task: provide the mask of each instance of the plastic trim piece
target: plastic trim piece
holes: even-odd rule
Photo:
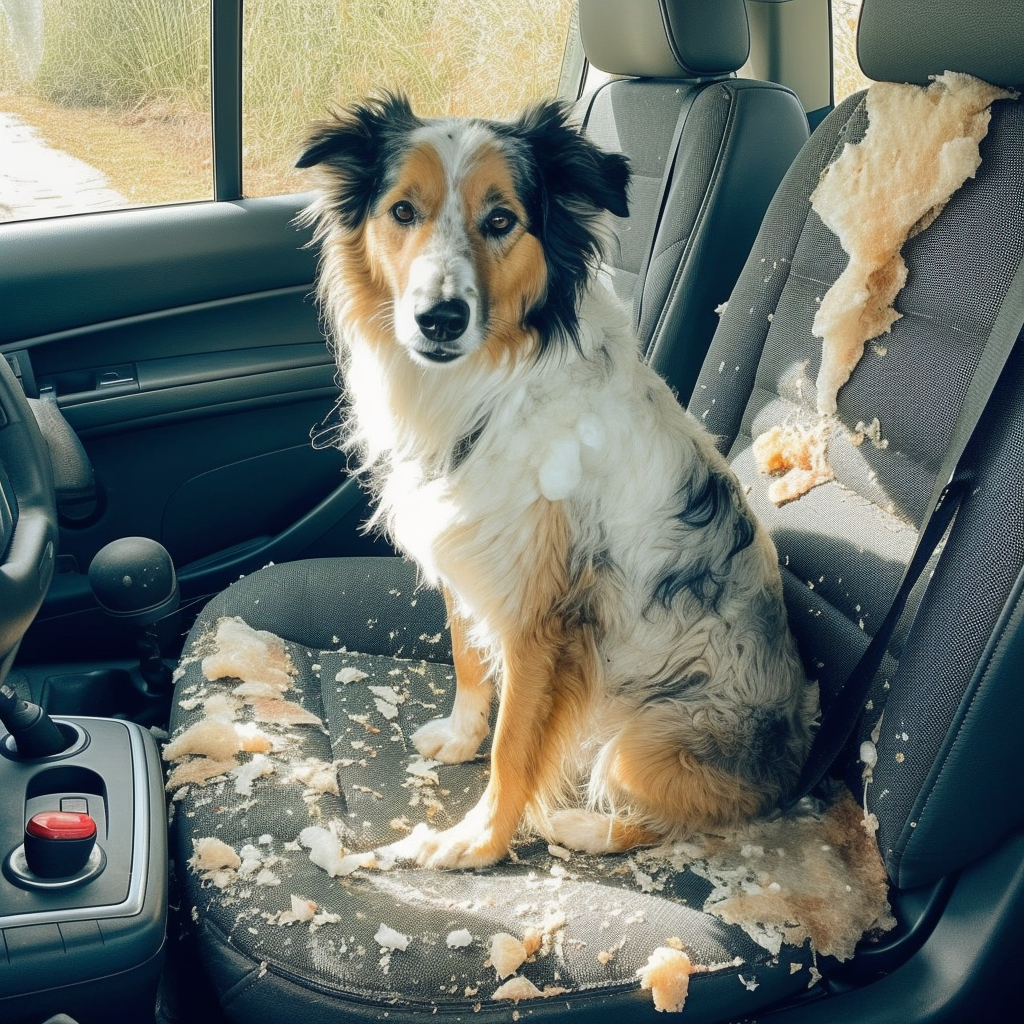
[[[150,801],[149,774],[145,749],[140,729],[125,723],[115,723],[127,729],[132,763],[132,789],[134,805],[132,836],[131,876],[126,899],[120,903],[24,913],[0,917],[0,928],[59,924],[65,922],[134,917],[141,912],[145,903],[150,855],[150,816],[154,811]],[[75,723],[108,722],[103,719],[76,718]]]

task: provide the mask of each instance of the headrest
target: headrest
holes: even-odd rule
[[[744,0],[595,0],[579,0],[579,22],[584,50],[591,64],[606,73],[635,77],[674,78],[690,79],[722,77],[738,70],[748,59],[749,33]]]
[[[948,70],[970,74],[991,84],[1007,87],[1024,86],[1024,4],[1019,0],[864,0],[858,29],[858,57],[864,74],[873,80],[928,85],[930,77]]]

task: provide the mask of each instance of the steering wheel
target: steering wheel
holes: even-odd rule
[[[39,610],[53,574],[57,549],[58,529],[54,487],[48,449],[28,402],[6,359],[0,354],[0,680],[2,684],[21,639]]]

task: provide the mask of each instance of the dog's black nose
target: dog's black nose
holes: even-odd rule
[[[469,323],[470,311],[468,303],[460,298],[441,301],[425,311],[415,314],[415,319],[424,337],[432,341],[443,342],[457,339],[464,333]]]

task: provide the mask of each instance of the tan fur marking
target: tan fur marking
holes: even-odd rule
[[[740,780],[701,762],[677,743],[658,737],[657,724],[648,713],[640,715],[626,726],[619,737],[613,765],[614,781],[625,790],[640,816],[656,827],[662,822],[666,831],[681,825],[697,830],[735,824],[754,816],[760,808],[761,796]]]
[[[437,214],[443,204],[448,186],[443,165],[436,151],[430,145],[422,145],[410,151],[403,164],[396,183],[381,199],[378,214],[367,222],[365,233],[367,259],[372,279],[388,284],[393,296],[404,294],[408,283],[411,264],[429,242],[432,235]],[[400,201],[411,202],[417,213],[417,222],[412,225],[402,225],[395,221],[390,211]]]
[[[528,232],[526,212],[517,194],[510,166],[504,154],[496,147],[488,145],[481,149],[460,187],[470,238],[475,239],[475,256],[478,276],[488,303],[491,330],[484,349],[491,361],[497,363],[507,358],[508,350],[532,349],[534,340],[521,329],[526,312],[541,300],[546,292],[547,280],[545,258],[539,240]],[[480,224],[490,211],[499,205],[509,209],[519,219],[516,228],[503,239],[488,240],[479,233]]]
[[[488,857],[504,855],[528,805],[537,799],[544,802],[559,790],[563,754],[575,737],[595,678],[595,646],[587,628],[568,629],[555,609],[565,601],[568,527],[562,505],[541,499],[532,507],[537,517],[529,578],[522,591],[526,600],[517,623],[502,634],[500,646],[502,689],[492,748],[490,779],[475,813],[481,815]]]

